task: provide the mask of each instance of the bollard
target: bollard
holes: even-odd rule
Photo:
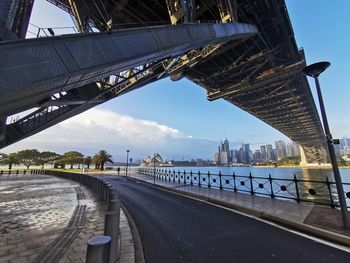
[[[111,200],[115,199],[115,200],[119,198],[117,190],[113,188],[111,188],[109,192],[109,197],[108,202]]]
[[[121,203],[119,199],[111,199],[108,203],[107,210],[110,211],[119,211],[121,206]]]
[[[88,241],[87,251],[86,258],[86,263],[107,263],[109,262],[109,258],[111,242],[111,237],[109,236],[95,236]]]
[[[109,260],[110,263],[115,263],[117,259],[119,250],[118,247],[119,230],[120,216],[120,212],[118,211],[107,211],[106,214],[105,218],[105,222],[104,235],[112,237],[111,238]]]
[[[105,184],[105,195],[104,199],[106,202],[106,203],[108,202],[110,190],[112,186],[107,182],[103,183]]]

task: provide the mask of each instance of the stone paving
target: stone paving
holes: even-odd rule
[[[20,175],[0,175],[0,262],[19,262],[85,262],[87,241],[94,236],[103,234],[104,228],[104,217],[106,206],[103,202],[94,201],[97,199],[93,192],[75,182],[45,175],[18,174]],[[121,212],[121,243],[120,262],[135,262],[134,255],[133,240],[126,216]]]

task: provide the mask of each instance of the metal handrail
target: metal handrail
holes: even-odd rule
[[[253,176],[250,172],[249,176],[245,175],[237,175],[233,173],[229,175],[220,173],[200,172],[161,169],[145,168],[139,168],[138,172],[142,174],[154,176],[158,179],[179,183],[195,185],[201,187],[213,188],[223,190],[228,190],[236,192],[250,193],[252,195],[257,195],[268,196],[272,198],[276,198],[294,200],[298,202],[304,202],[330,206],[331,208],[339,207],[338,198],[335,186],[335,182],[329,181],[327,176],[325,181],[319,180],[312,180],[298,179],[295,174],[291,179],[283,178],[274,178],[269,173],[269,177]],[[345,198],[350,200],[350,192],[345,193]],[[350,186],[350,183],[343,183],[343,185]]]

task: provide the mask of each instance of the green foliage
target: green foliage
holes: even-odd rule
[[[44,151],[40,153],[37,161],[37,164],[42,166],[43,169],[44,167],[44,165],[48,163],[51,163],[59,159],[60,157],[60,155],[54,152],[46,151]]]
[[[104,165],[109,162],[112,163],[113,163],[112,156],[105,150],[101,150],[93,156],[92,161],[95,165],[95,169],[105,170],[104,169]]]
[[[12,169],[12,165],[14,164],[18,164],[19,162],[18,158],[16,153],[12,153],[8,154],[1,153],[0,156],[0,164],[3,165],[8,165],[8,169]]]
[[[281,159],[277,161],[277,165],[280,166],[296,166],[300,165],[301,157],[299,156],[289,156],[291,157],[287,157],[281,158]]]
[[[341,157],[337,157],[337,160],[338,166],[345,166],[350,165],[350,162],[348,162]]]
[[[64,153],[58,162],[61,164],[66,165],[64,164],[69,164],[72,166],[69,168],[73,169],[73,165],[75,164],[79,164],[83,163],[83,154],[79,152],[75,151],[71,151]]]
[[[25,165],[28,170],[30,166],[37,164],[40,154],[40,152],[36,149],[28,149],[20,151],[19,151],[16,153],[17,157],[19,163]]]
[[[92,162],[92,157],[91,156],[87,156],[85,159],[84,164],[87,165],[87,168],[90,169],[90,165]]]

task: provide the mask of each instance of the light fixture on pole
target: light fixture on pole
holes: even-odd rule
[[[153,183],[155,184],[156,170],[156,153],[154,153],[153,164],[154,165],[153,170]]]
[[[345,197],[341,178],[336,158],[335,151],[333,145],[334,143],[330,131],[327,118],[320,86],[318,76],[330,66],[330,62],[325,61],[321,62],[315,63],[304,68],[302,72],[306,75],[314,78],[320,107],[324,130],[326,137],[327,144],[333,172],[337,190],[344,228],[350,228],[349,216],[347,210],[347,206]]]
[[[128,166],[129,154],[130,150],[126,150],[127,154],[126,165],[126,177],[128,174]]]

